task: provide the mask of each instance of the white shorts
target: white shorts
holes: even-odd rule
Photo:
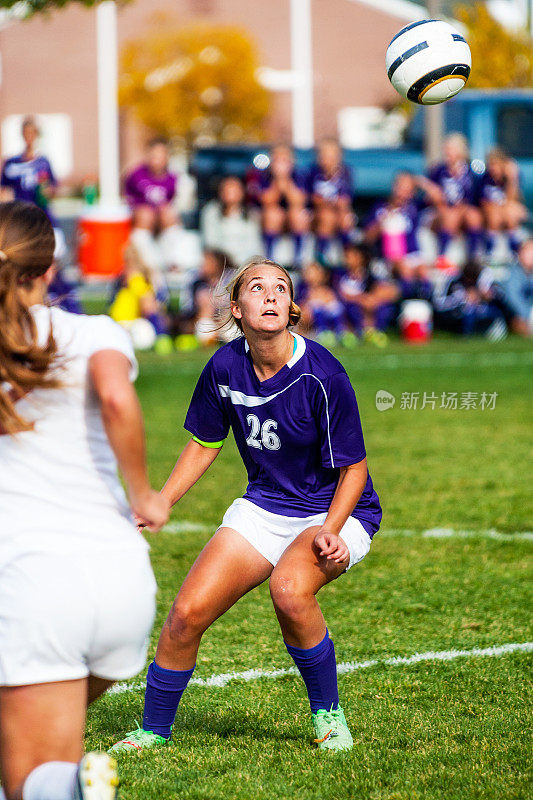
[[[147,552],[143,547],[79,555],[61,555],[50,553],[25,553],[13,558],[0,569],[0,685],[22,685],[80,679],[91,674],[108,680],[120,680],[132,677],[142,669],[145,663],[148,641],[154,618],[156,585]]]
[[[328,513],[324,512],[306,517],[291,517],[275,514],[265,510],[243,498],[237,498],[225,513],[220,527],[228,527],[238,532],[262,555],[275,567],[286,548],[308,527],[323,525]],[[350,554],[348,569],[363,559],[370,549],[371,538],[358,519],[350,516],[339,534],[347,546]]]

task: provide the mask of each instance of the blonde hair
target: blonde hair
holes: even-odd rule
[[[299,322],[301,315],[301,310],[298,305],[294,302],[294,286],[290,275],[286,269],[275,261],[259,256],[254,256],[240,268],[226,287],[226,291],[229,295],[230,303],[230,310],[228,316],[224,321],[223,326],[234,324],[242,332],[242,321],[234,317],[231,311],[231,304],[238,301],[239,293],[244,280],[245,273],[252,267],[261,266],[271,266],[277,268],[284,274],[287,279],[289,287],[291,301],[289,309],[289,315],[288,326],[294,326]]]
[[[154,280],[154,271],[143,258],[137,246],[130,239],[124,249],[123,254],[123,260],[126,269],[130,268],[139,273],[140,273],[147,283],[153,284]]]
[[[57,348],[51,328],[45,345],[39,343],[36,325],[31,313],[21,296],[21,285],[30,284],[37,278],[43,276],[52,264],[55,242],[52,226],[46,214],[38,207],[29,203],[17,201],[0,204],[0,432],[11,434],[32,429],[34,425],[26,421],[17,411],[15,403],[28,392],[37,388],[57,388],[61,381],[48,373],[57,355]]]
[[[460,153],[462,158],[466,161],[469,157],[469,148],[468,141],[465,135],[461,133],[457,132],[452,132],[444,139],[444,144],[451,144],[455,146]]]

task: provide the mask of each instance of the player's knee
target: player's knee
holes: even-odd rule
[[[134,226],[145,229],[151,230],[154,228],[156,221],[155,211],[151,208],[147,206],[140,206],[134,210]]]
[[[271,597],[275,608],[277,612],[290,619],[296,620],[305,616],[308,611],[309,603],[312,598],[302,591],[293,577],[281,574],[276,575],[275,570],[271,577],[269,585]]]
[[[168,617],[167,625],[171,639],[184,640],[193,639],[202,634],[207,626],[203,609],[193,602],[177,598],[174,602]]]
[[[263,214],[263,227],[266,232],[274,234],[280,234],[283,228],[285,220],[285,213],[283,209],[273,203],[272,205],[265,206]]]

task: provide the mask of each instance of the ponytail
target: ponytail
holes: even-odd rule
[[[45,213],[37,207],[29,203],[17,201],[0,205],[0,433],[12,434],[33,429],[33,424],[24,419],[16,409],[16,402],[33,389],[42,388],[55,388],[61,384],[58,378],[49,372],[57,356],[57,346],[51,329],[44,345],[39,342],[37,328],[32,314],[23,300],[22,288],[45,274],[52,262],[55,242],[52,226]]]

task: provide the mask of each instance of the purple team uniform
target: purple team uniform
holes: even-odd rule
[[[47,202],[39,191],[39,186],[43,184],[57,186],[57,182],[48,159],[41,154],[30,160],[24,160],[24,153],[6,160],[3,166],[0,184],[3,188],[8,188],[13,191],[15,200],[30,202],[43,208],[50,218],[53,224],[55,224],[47,208]]]
[[[413,200],[399,207],[392,210],[400,216],[404,224],[404,229],[402,233],[405,240],[405,248],[406,254],[416,253],[420,251],[418,240],[418,230],[420,225],[421,205],[418,201]],[[388,216],[392,209],[387,201],[383,201],[376,204],[373,208],[366,223],[367,228],[377,222],[381,222]],[[380,238],[381,246],[383,250],[383,233]]]
[[[308,175],[307,184],[307,190],[311,196],[317,195],[326,201],[332,202],[337,200],[342,197],[347,197],[352,201],[354,193],[354,188],[351,174],[349,169],[345,164],[341,164],[338,170],[331,176],[327,177],[320,165],[316,164],[311,167]]]
[[[345,369],[323,346],[295,334],[296,350],[290,361],[272,378],[260,382],[255,373],[245,337],[238,338],[218,350],[207,363],[197,383],[186,418],[184,427],[201,441],[212,443],[225,440],[231,427],[241,456],[248,473],[248,485],[244,498],[267,511],[289,517],[305,517],[328,511],[337,486],[340,468],[360,462],[366,454],[356,398]],[[365,488],[352,514],[372,537],[379,528],[382,515],[379,499],[368,473]]]
[[[125,183],[125,191],[128,204],[133,208],[143,204],[156,208],[171,202],[175,195],[177,179],[173,173],[167,172],[161,175],[155,175],[147,165],[141,165],[127,176]]]
[[[449,170],[446,164],[439,164],[429,171],[428,178],[440,187],[444,194],[447,205],[454,206],[464,203],[471,204],[475,203],[476,185],[476,179],[472,170],[468,164],[465,164],[462,172],[458,175],[452,175]]]
[[[346,270],[340,270],[336,277],[335,286],[343,304],[345,314],[358,336],[362,335],[364,328],[364,314],[362,306],[353,298],[358,295],[367,293],[373,290],[380,281],[369,272],[361,278],[356,277]],[[377,330],[384,331],[390,323],[394,313],[394,303],[387,302],[376,306],[374,313],[374,326]]]
[[[480,178],[478,189],[478,201],[481,202],[483,201],[499,205],[503,205],[506,201],[507,197],[506,192],[506,184],[507,182],[505,178],[500,182],[497,182],[488,171]]]
[[[265,191],[270,188],[275,179],[270,169],[262,170],[254,169],[247,177],[247,193],[248,199],[256,205],[260,205],[262,196]],[[305,192],[306,188],[306,184],[305,175],[299,170],[295,168],[291,171],[290,181],[299,189]],[[287,208],[287,202],[285,197],[281,197],[281,205]]]

